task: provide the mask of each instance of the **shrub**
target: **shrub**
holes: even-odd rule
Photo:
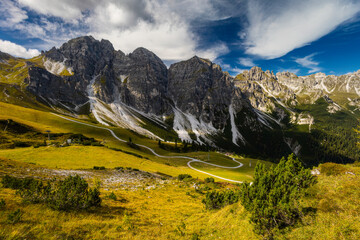
[[[108,195],[108,198],[113,200],[116,201],[117,199],[116,195],[112,192]]]
[[[105,170],[105,167],[103,166],[94,166],[93,169],[96,170]]]
[[[205,180],[205,183],[214,183],[215,182],[214,178],[210,177],[206,178],[205,178],[204,182]]]
[[[33,203],[45,203],[54,210],[70,210],[87,209],[91,207],[95,207],[100,206],[101,201],[99,187],[89,188],[88,184],[84,179],[77,175],[75,176],[70,176],[63,180],[59,181],[52,180],[44,183],[38,180],[29,178],[27,179],[20,179],[13,177],[4,177],[6,186],[15,187],[18,189],[17,193],[26,201]]]
[[[123,171],[125,169],[122,167],[115,167],[116,170]]]
[[[340,175],[346,172],[346,168],[342,165],[334,163],[328,162],[330,163],[325,163],[320,165],[319,167],[321,175],[322,174],[324,174],[328,176],[332,175],[337,176],[335,175]]]
[[[101,201],[99,189],[97,188],[89,188],[87,183],[84,179],[77,175],[75,176],[68,176],[65,180],[57,182],[51,191],[47,203],[52,209],[59,210],[82,209],[87,209],[94,206],[100,206]]]
[[[6,175],[2,178],[1,182],[4,188],[19,189],[25,189],[29,188],[32,183],[39,181],[33,178],[18,178],[7,175]]]
[[[0,199],[0,210],[1,210],[5,209],[6,205],[6,203],[4,199]]]
[[[23,199],[26,202],[34,203],[38,203],[47,202],[51,191],[51,186],[49,182],[48,181],[45,185],[43,182],[34,179],[28,187],[19,189],[17,192]]]
[[[310,170],[304,169],[300,161],[291,154],[288,159],[282,158],[277,166],[266,169],[264,164],[258,164],[255,169],[254,181],[252,185],[245,183],[241,185],[241,200],[243,205],[251,214],[250,221],[254,223],[256,232],[272,239],[273,232],[277,229],[281,229],[294,224],[302,215],[302,209],[299,200],[305,194],[305,190],[316,182],[316,178],[310,174]]]
[[[213,191],[207,192],[206,197],[202,201],[205,205],[206,208],[210,210],[213,209],[219,209],[225,207],[225,206],[233,204],[239,201],[240,195],[239,191],[237,190],[227,190],[222,192],[218,191]]]
[[[182,174],[178,175],[178,180],[180,180],[180,181],[192,179],[192,176],[188,174]]]
[[[20,222],[21,218],[23,214],[20,209],[18,209],[8,214],[7,218],[7,222],[11,224],[15,224],[19,222]]]

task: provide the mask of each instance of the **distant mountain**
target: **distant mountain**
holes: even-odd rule
[[[105,125],[112,125],[130,129],[138,133],[155,139],[168,140],[181,140],[252,155],[274,158],[293,152],[310,162],[330,161],[351,161],[358,158],[358,151],[353,140],[354,134],[349,131],[357,125],[360,103],[360,71],[342,76],[326,76],[320,73],[303,77],[299,77],[291,73],[274,73],[255,67],[233,78],[218,65],[196,56],[188,60],[172,64],[169,70],[158,56],[144,48],[139,48],[127,55],[120,51],[115,51],[111,43],[106,40],[97,41],[91,35],[69,40],[58,49],[54,48],[35,58],[27,60],[15,58],[0,52],[0,97],[1,101],[37,108],[46,108],[77,117],[87,117]],[[351,137],[351,144],[345,147],[348,153],[342,153],[340,147],[327,146],[325,150],[321,146],[324,136],[333,136],[337,130],[327,131],[328,122],[322,123],[326,119],[333,119],[334,123],[340,121]],[[307,146],[312,142],[317,146]]]

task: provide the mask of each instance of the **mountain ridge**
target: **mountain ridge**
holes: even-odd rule
[[[22,68],[25,74],[20,76],[17,80],[25,91],[31,93],[40,102],[58,112],[74,116],[85,115],[104,125],[112,125],[126,128],[155,139],[165,140],[166,136],[158,136],[157,130],[174,131],[180,140],[241,152],[260,152],[273,157],[290,152],[301,154],[299,144],[292,134],[286,134],[289,125],[309,125],[309,132],[317,120],[311,112],[300,110],[301,106],[316,103],[321,98],[326,101],[328,115],[344,111],[357,117],[360,107],[360,71],[353,74],[336,77],[317,74],[299,77],[291,73],[275,73],[255,67],[234,77],[223,71],[219,65],[197,56],[187,60],[172,64],[168,69],[160,58],[150,51],[141,47],[126,55],[120,50],[116,51],[108,40],[99,41],[90,36],[86,36],[70,40],[59,48],[54,48],[31,60],[17,60],[24,64]],[[2,72],[5,80],[8,75]],[[4,91],[11,87],[7,84]]]

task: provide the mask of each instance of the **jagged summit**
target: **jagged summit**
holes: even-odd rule
[[[10,76],[18,76],[17,83],[40,102],[50,107],[55,111],[75,116],[79,114],[86,115],[105,125],[114,125],[130,129],[140,134],[159,139],[158,132],[174,131],[182,141],[239,149],[246,152],[262,152],[268,156],[278,156],[291,151],[299,153],[299,147],[296,140],[281,129],[290,124],[313,124],[316,120],[308,113],[302,113],[297,107],[303,104],[311,104],[325,96],[329,115],[348,108],[353,111],[360,107],[360,71],[342,76],[327,76],[323,74],[315,74],[307,76],[298,76],[287,72],[274,74],[271,70],[264,71],[259,67],[254,67],[238,75],[234,78],[222,70],[220,66],[206,59],[195,56],[187,60],[172,64],[169,69],[157,55],[141,46],[126,56],[121,50],[116,51],[108,40],[99,41],[90,36],[83,36],[66,42],[59,48],[53,48],[30,62],[21,62],[21,71],[16,75]],[[1,81],[9,81],[7,75]],[[267,147],[269,142],[273,144],[272,148]],[[1,52],[0,56],[10,57]]]

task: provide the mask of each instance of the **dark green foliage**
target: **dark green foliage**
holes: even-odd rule
[[[214,178],[210,177],[206,178],[205,178],[204,182],[205,180],[205,183],[214,183],[215,182]]]
[[[358,134],[354,130],[359,124],[357,117],[346,110],[341,110],[331,115],[327,110],[328,104],[322,97],[313,104],[301,105],[297,106],[299,112],[309,112],[315,119],[315,123],[311,128],[311,132],[310,134],[308,128],[302,129],[299,126],[291,128],[288,133],[290,137],[297,139],[302,147],[301,153],[302,159],[309,166],[316,166],[321,163],[327,162],[346,163],[351,163],[360,159],[360,149],[357,145],[358,139]]]
[[[132,148],[138,150],[140,150],[140,147],[136,144],[131,141],[130,141],[126,143],[128,144],[127,145]],[[129,139],[131,139],[130,137]]]
[[[6,203],[4,199],[0,199],[0,210],[1,210],[5,209],[6,205]]]
[[[93,169],[96,170],[105,170],[105,167],[103,166],[94,166]]]
[[[182,174],[178,175],[178,180],[180,180],[180,181],[192,179],[192,176],[188,174]]]
[[[53,185],[53,189],[51,189],[50,196],[48,197],[47,204],[52,208],[56,210],[84,209],[87,209],[94,206],[100,206],[101,201],[99,189],[97,188],[89,188],[88,183],[84,179],[77,175],[75,176],[69,176],[64,181],[60,181]]]
[[[281,229],[294,224],[302,215],[302,209],[298,200],[304,195],[306,189],[316,182],[316,178],[312,176],[309,170],[304,169],[300,161],[291,154],[288,159],[282,158],[277,166],[266,169],[264,164],[258,164],[255,169],[254,181],[252,185],[245,183],[241,185],[241,201],[243,205],[251,214],[250,220],[255,224],[255,232],[271,237],[274,229]]]
[[[114,169],[116,170],[123,171],[125,169],[122,167],[115,167]]]
[[[2,178],[1,182],[4,188],[19,189],[24,189],[30,188],[30,187],[33,183],[39,181],[33,178],[18,178],[7,175],[6,175]]]
[[[229,190],[222,191],[218,191],[214,190],[214,191],[207,192],[205,199],[202,201],[205,205],[206,208],[210,210],[213,209],[219,209],[232,204],[238,202],[240,197],[240,194],[238,190],[233,190],[227,189]]]
[[[22,197],[25,202],[36,203],[38,203],[47,202],[50,194],[51,194],[51,185],[48,181],[45,185],[42,181],[33,179],[28,187],[26,187],[18,189],[17,193]]]
[[[192,236],[191,240],[200,240],[199,235],[196,233],[195,232]]]
[[[20,209],[18,209],[12,212],[7,215],[7,222],[11,224],[15,224],[21,221],[21,219],[23,214]]]
[[[108,195],[108,198],[113,200],[116,201],[117,200],[117,196],[112,192]]]
[[[75,176],[70,176],[63,180],[57,181],[54,180],[45,182],[45,183],[39,180],[28,178],[24,179],[20,179],[8,176],[3,178],[3,186],[19,190],[16,192],[22,197],[25,202],[36,203],[45,203],[54,210],[77,210],[100,206],[101,201],[99,188],[89,188],[88,184],[84,179],[77,175]],[[4,183],[4,178],[5,180],[5,186]]]

